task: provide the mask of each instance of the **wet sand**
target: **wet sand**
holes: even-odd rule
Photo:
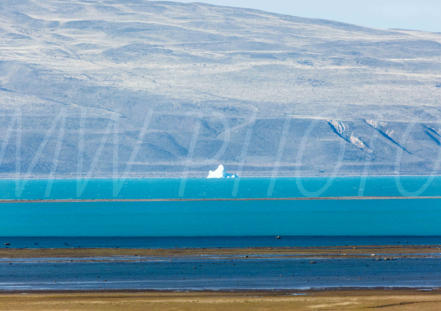
[[[75,310],[135,310],[163,311],[182,310],[205,310],[209,311],[232,310],[242,311],[247,310],[371,310],[375,309],[388,311],[399,310],[412,310],[425,311],[440,310],[441,302],[441,291],[437,290],[426,292],[415,290],[340,290],[336,291],[280,292],[159,292],[69,292],[53,293],[49,292],[33,293],[0,293],[0,310],[29,310],[38,311]]]
[[[42,301],[42,310],[52,310],[47,306],[54,306],[53,310],[64,309],[75,310],[77,304],[82,306],[92,303],[106,310],[112,310],[118,306],[128,304],[130,310],[138,308],[138,304],[148,303],[149,310],[190,310],[191,301],[199,301],[202,310],[221,310],[223,305],[228,309],[241,310],[249,305],[274,310],[301,310],[300,306],[328,305],[332,299],[346,307],[347,299],[362,307],[379,302],[371,307],[394,310],[394,304],[411,308],[415,305],[429,306],[429,310],[441,310],[441,290],[421,292],[417,288],[439,288],[439,262],[441,258],[441,245],[391,246],[302,247],[171,249],[67,248],[45,249],[22,249],[6,248],[0,249],[0,256],[5,274],[3,290],[16,290],[27,299],[15,302],[19,296],[0,291],[0,310],[10,310],[3,306],[13,305],[10,309],[29,310],[28,305],[14,305],[14,303],[35,303],[36,311],[41,306],[35,301]],[[412,288],[406,291],[396,290],[309,291],[305,296],[293,296],[291,292],[264,292],[269,289],[310,288],[343,288],[348,287],[371,288],[389,288],[389,286]],[[229,290],[233,292],[196,292],[184,293],[162,292],[137,292],[137,290],[183,290],[190,289]],[[67,293],[62,290],[83,290],[88,288],[98,295],[71,292]],[[430,309],[433,302],[426,301],[428,296],[436,298],[437,308]],[[114,290],[128,289],[132,291],[97,292],[97,290]],[[242,290],[262,288],[261,292],[246,292]],[[333,307],[329,310],[352,310],[350,303],[347,309]],[[59,293],[42,292],[38,290],[57,290]],[[73,307],[65,306],[66,301],[73,301]],[[60,271],[66,272],[67,277],[60,276]],[[176,278],[177,284],[166,282]],[[218,282],[217,277],[220,273],[224,277]],[[280,261],[279,256],[292,259]],[[250,259],[263,258],[261,262]],[[144,273],[141,278],[137,268]],[[81,266],[89,262],[97,264]],[[111,264],[112,274],[108,271]],[[389,293],[387,298],[383,293]],[[314,258],[326,260],[319,261]]]
[[[376,258],[380,259],[409,258],[441,257],[441,245],[420,245],[414,246],[405,245],[401,246],[361,246],[329,247],[299,247],[275,248],[271,247],[267,248],[218,248],[196,249],[134,249],[112,248],[68,248],[46,249],[32,249],[0,248],[0,258],[72,258],[95,257],[130,256],[155,257],[174,257],[197,256],[214,256],[218,255],[233,256],[235,255],[240,256],[266,257],[271,256],[290,256],[302,258],[314,257],[319,258]]]

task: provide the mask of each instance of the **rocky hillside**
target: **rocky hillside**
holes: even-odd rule
[[[272,14],[260,11],[207,5],[139,0],[68,1],[2,0],[0,8],[0,177],[23,176],[201,176],[223,162],[229,171],[245,176],[283,175],[426,174],[439,171],[441,159],[441,34],[402,30],[376,30],[336,22]]]

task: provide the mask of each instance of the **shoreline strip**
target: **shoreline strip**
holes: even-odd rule
[[[246,201],[348,201],[392,200],[441,200],[441,196],[341,196],[339,197],[299,197],[277,198],[172,198],[166,199],[162,198],[154,199],[28,199],[30,200],[22,199],[4,199],[0,200],[0,204],[23,203],[107,203],[118,203],[157,202],[223,202]]]

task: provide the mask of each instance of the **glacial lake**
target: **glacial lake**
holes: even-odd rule
[[[116,179],[0,180],[0,236],[101,237],[161,237],[272,236],[278,235],[291,236],[441,236],[441,178],[436,176],[414,177],[395,177],[282,178],[251,178],[211,180],[203,179]]]

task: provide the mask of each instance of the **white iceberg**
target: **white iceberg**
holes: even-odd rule
[[[213,171],[209,170],[209,173],[207,177],[208,179],[219,178],[235,178],[239,177],[235,174],[231,174],[226,172],[225,171],[224,165],[220,164],[217,169]]]

